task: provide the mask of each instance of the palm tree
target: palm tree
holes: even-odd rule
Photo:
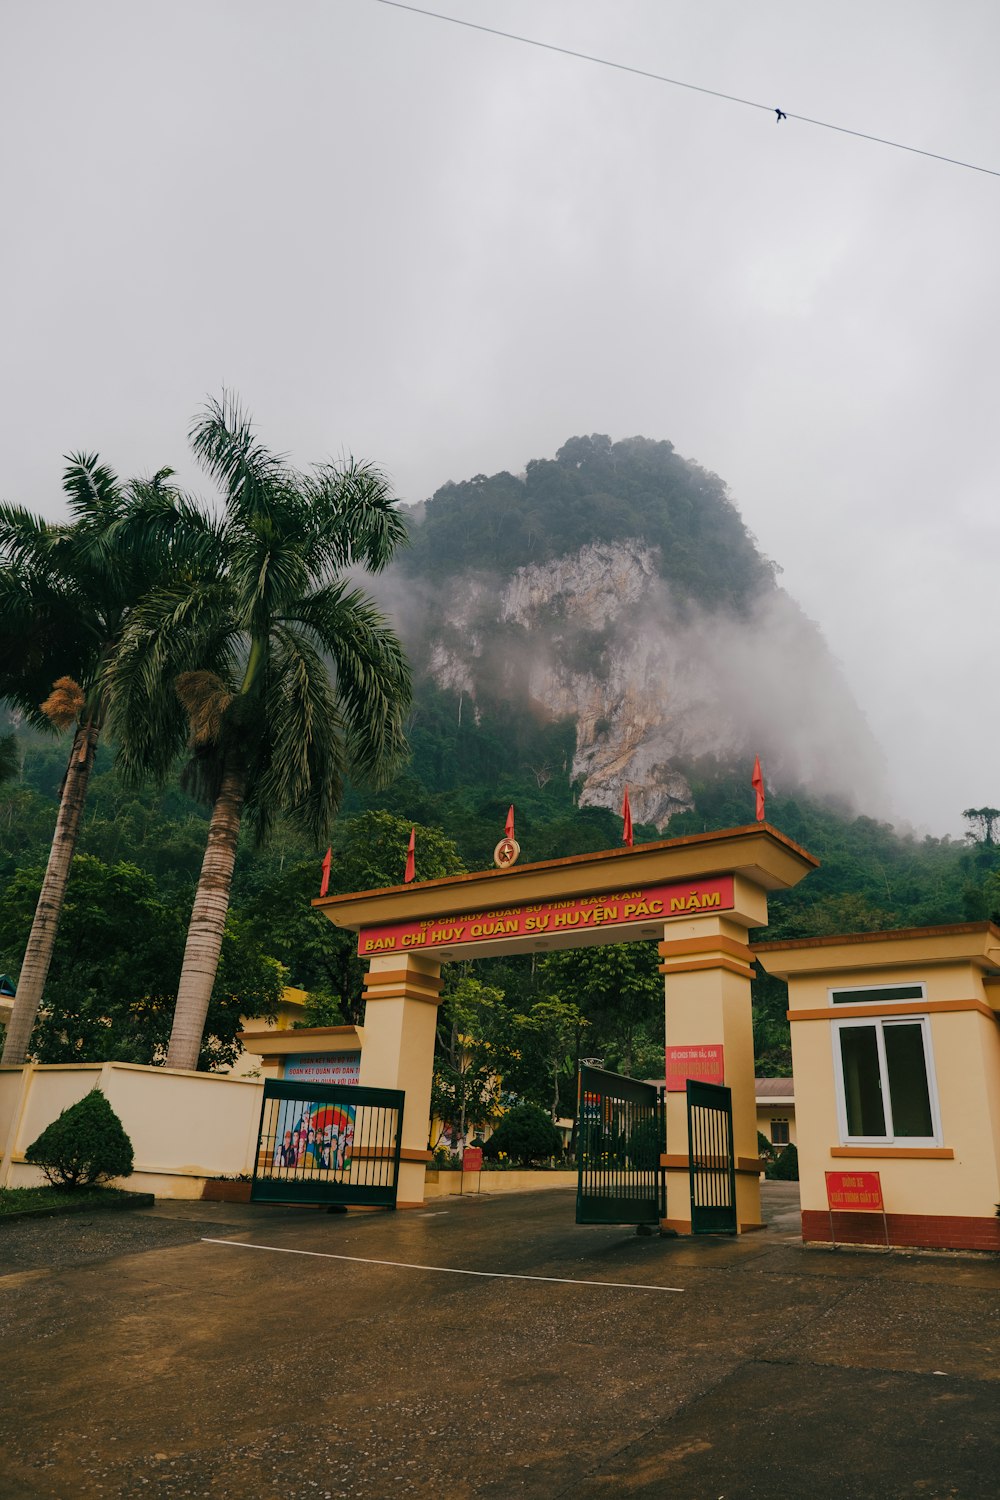
[[[137,775],[154,762],[165,770],[185,733],[191,754],[183,783],[212,806],[208,840],[188,933],[166,1065],[194,1069],[219,958],[241,825],[245,818],[262,841],[280,814],[297,822],[320,846],[327,841],[346,777],[383,785],[406,752],[403,722],[410,698],[410,676],[399,641],[370,599],[344,575],[353,567],[383,570],[406,535],[384,476],[365,464],[320,465],[303,474],[262,446],[236,401],[225,395],[197,419],[190,435],[196,458],[221,487],[226,507],[219,518],[174,495],[157,496],[135,523],[155,547],[183,532],[203,551],[193,576],[154,593],[137,611],[112,673],[111,722],[126,769]]]
[[[50,523],[18,506],[0,505],[0,694],[37,727],[74,730],[49,859],[22,964],[2,1059],[3,1064],[23,1064],[46,980],[95,755],[107,714],[107,674],[132,609],[150,586],[168,574],[179,549],[165,536],[152,548],[110,547],[109,537],[135,504],[162,501],[169,491],[167,468],[148,480],[123,483],[95,455],[70,456],[63,480],[71,518],[67,524]]]

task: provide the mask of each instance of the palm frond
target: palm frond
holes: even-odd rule
[[[386,477],[376,466],[351,460],[345,465],[316,465],[310,475],[302,476],[303,491],[312,508],[314,525],[313,542],[309,560],[314,579],[320,581],[322,574],[360,564],[375,573],[383,570],[399,547],[408,545],[408,534]]]
[[[264,638],[274,617],[281,615],[288,606],[308,591],[309,580],[297,539],[284,537],[265,540],[252,532],[242,530],[234,539],[228,553],[228,575],[241,625],[254,637]]]
[[[171,471],[162,470],[150,480],[130,480],[122,515],[105,533],[108,547],[124,552],[135,566],[155,578],[165,573],[188,572],[202,578],[218,576],[227,547],[227,533],[225,524],[203,508],[198,502],[167,482]]]
[[[0,563],[19,569],[30,569],[36,573],[59,572],[58,554],[71,540],[72,532],[70,528],[48,522],[44,518],[16,505],[2,504],[0,508]]]
[[[108,465],[102,463],[96,454],[78,453],[67,455],[62,484],[71,513],[77,521],[103,526],[110,525],[120,512],[122,504],[122,494],[118,477]]]
[[[18,707],[35,727],[51,730],[53,726],[39,708],[57,675],[67,674],[88,685],[94,672],[97,655],[86,599],[54,570],[40,571],[0,567],[0,696]]]
[[[412,693],[411,674],[400,641],[371,599],[342,580],[310,595],[286,618],[306,627],[319,650],[332,657],[336,674],[336,696],[347,734],[349,760],[352,773],[376,786],[385,785],[408,752],[404,724]]]
[[[246,524],[267,523],[276,507],[279,511],[297,494],[297,487],[283,456],[273,454],[258,441],[252,423],[233,394],[224,391],[221,400],[209,400],[203,412],[193,423],[189,436],[194,453],[204,467],[226,490],[231,515]]]
[[[147,596],[132,614],[118,647],[106,669],[103,685],[108,708],[108,727],[117,744],[117,762],[126,781],[134,784],[145,774],[162,777],[185,746],[188,736],[188,722],[173,685],[184,672],[208,669],[230,684],[238,663],[239,637],[232,624],[228,595],[223,584],[199,584],[189,587],[179,580]]]
[[[328,667],[304,631],[282,624],[273,633],[267,668],[260,691],[256,742],[258,762],[248,780],[253,789],[247,809],[259,839],[264,837],[276,813],[283,812],[317,841],[328,835],[342,792],[346,760],[343,725]]]

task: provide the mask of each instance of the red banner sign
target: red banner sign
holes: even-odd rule
[[[463,1172],[482,1172],[483,1154],[481,1147],[467,1147],[463,1153],[462,1166]]]
[[[720,1085],[724,1084],[724,1050],[722,1044],[692,1044],[685,1046],[666,1046],[666,1092],[685,1092],[687,1078]]]
[[[879,1172],[825,1172],[829,1211],[865,1211],[884,1212],[884,1207]]]
[[[450,947],[499,939],[536,936],[553,939],[604,926],[617,926],[656,921],[707,911],[731,910],[734,902],[732,875],[680,884],[664,885],[540,904],[506,907],[443,918],[365,928],[359,933],[358,954],[363,957],[381,953]]]

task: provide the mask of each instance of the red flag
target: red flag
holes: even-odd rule
[[[624,821],[623,834],[623,844],[629,846],[633,846],[633,833],[632,818],[629,797],[628,784],[625,785],[624,798],[622,808],[622,816]]]
[[[758,755],[755,760],[751,784],[756,794],[756,818],[759,822],[765,819],[765,807],[764,782]]]
[[[408,846],[404,877],[404,883],[408,883],[413,881],[415,877],[415,827],[411,829]]]
[[[322,864],[322,876],[321,881],[320,898],[324,897],[327,893],[329,885],[331,867],[332,851],[332,847],[328,847],[326,854],[323,859]]]
[[[511,804],[507,817],[505,827],[505,837],[508,839],[514,839],[514,806]]]

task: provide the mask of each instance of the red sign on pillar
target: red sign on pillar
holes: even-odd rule
[[[720,1085],[724,1084],[724,1050],[722,1044],[692,1044],[684,1046],[666,1046],[666,1092],[685,1092],[687,1079]]]

